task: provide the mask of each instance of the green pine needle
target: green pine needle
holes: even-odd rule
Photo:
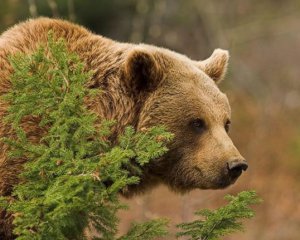
[[[167,223],[168,225],[168,220],[164,219],[160,219],[156,220],[152,220],[144,223],[137,224],[133,224],[127,234],[117,239],[120,240],[139,240],[137,239],[149,240],[154,239],[158,237],[163,237],[167,235],[169,233],[166,231]]]

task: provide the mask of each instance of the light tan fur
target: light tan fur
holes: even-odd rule
[[[194,61],[185,56],[166,49],[144,44],[137,45],[117,42],[92,33],[84,28],[66,21],[43,18],[38,18],[17,25],[2,34],[0,38],[0,95],[10,90],[10,77],[12,70],[7,57],[18,52],[32,52],[42,43],[46,43],[49,30],[53,31],[55,36],[66,40],[69,50],[77,53],[86,65],[86,70],[94,70],[94,75],[88,84],[89,88],[100,88],[104,91],[98,98],[87,102],[88,107],[98,115],[100,119],[114,119],[118,122],[113,130],[112,141],[116,141],[116,136],[123,131],[125,125],[131,125],[138,129],[159,124],[165,125],[167,129],[175,134],[175,139],[169,145],[170,151],[163,157],[153,161],[145,167],[140,185],[132,186],[123,194],[129,196],[138,192],[142,192],[162,182],[168,185],[174,190],[182,192],[197,188],[223,188],[234,182],[237,177],[230,177],[227,164],[229,160],[242,158],[225,131],[224,126],[230,118],[230,108],[227,98],[218,88],[216,84],[225,76],[228,59],[228,51],[216,50],[211,57],[203,61]],[[13,186],[18,183],[18,175],[22,170],[23,159],[13,161],[7,157],[7,146],[0,142],[0,196],[10,196]],[[28,118],[24,126],[31,140],[37,142],[45,131],[37,126],[37,120],[33,118]],[[12,239],[11,230],[11,217],[2,211],[0,218],[0,239]],[[0,127],[0,137],[12,135],[12,131],[10,126],[1,122]],[[205,121],[205,130],[200,134],[193,124],[196,118]],[[0,120],[6,115],[8,105],[0,99]]]

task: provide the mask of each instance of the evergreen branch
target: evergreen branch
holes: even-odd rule
[[[86,88],[86,83],[90,78],[92,74],[84,71],[84,64],[80,62],[79,57],[68,52],[65,42],[60,39],[55,41],[53,33],[49,33],[49,38],[46,46],[41,46],[37,51],[30,55],[18,54],[10,58],[14,71],[11,78],[12,90],[4,96],[4,100],[9,104],[8,115],[4,120],[12,126],[17,136],[1,140],[10,147],[10,158],[28,159],[19,178],[23,180],[13,189],[13,200],[4,197],[0,197],[0,205],[14,216],[14,232],[17,240],[38,239],[85,239],[83,232],[88,225],[94,227],[105,240],[116,238],[118,219],[116,215],[118,210],[124,207],[118,200],[118,195],[127,185],[139,183],[138,176],[130,176],[127,170],[131,164],[131,159],[138,159],[135,169],[139,169],[153,158],[159,157],[167,151],[165,144],[171,137],[162,127],[152,128],[146,133],[136,133],[130,126],[120,138],[120,146],[113,146],[106,140],[113,122],[103,120],[100,127],[96,125],[97,116],[88,110],[84,103],[84,97],[95,97],[95,91]],[[153,221],[140,225],[136,225],[126,239],[133,239],[140,234],[149,236],[162,236],[164,232],[162,229],[165,224],[161,221]],[[43,128],[44,134],[38,143],[31,142],[22,124],[27,117],[35,119],[37,127]],[[165,136],[166,141],[155,141],[158,135]]]
[[[177,233],[177,237],[186,236],[190,236],[190,240],[215,240],[220,239],[220,237],[234,232],[243,230],[242,222],[241,224],[240,219],[251,218],[254,216],[254,211],[250,207],[250,205],[256,204],[262,201],[258,197],[254,191],[244,191],[235,196],[228,195],[224,198],[230,202],[225,206],[215,210],[211,210],[205,209],[197,212],[194,214],[204,217],[204,219],[198,220],[188,223],[179,224],[178,227],[184,231]]]
[[[149,240],[153,239],[157,237],[161,237],[166,236],[168,232],[167,232],[166,228],[168,223],[168,220],[164,219],[160,219],[156,220],[152,220],[145,223],[137,224],[133,224],[132,226],[126,235],[119,238],[116,240],[136,240],[138,239]]]

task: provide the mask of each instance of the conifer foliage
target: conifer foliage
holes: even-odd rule
[[[177,235],[178,237],[185,236],[189,236],[188,240],[217,240],[221,237],[229,234],[235,232],[243,230],[243,226],[240,220],[247,218],[252,218],[254,215],[254,211],[250,207],[250,205],[256,204],[261,201],[258,197],[254,191],[243,191],[236,196],[228,195],[224,198],[230,202],[225,206],[219,208],[215,210],[204,209],[197,212],[195,214],[203,218],[189,223],[184,223],[177,226],[182,229]]]
[[[101,126],[97,127],[96,116],[87,109],[84,103],[85,98],[100,94],[85,87],[92,74],[84,71],[84,65],[75,54],[69,53],[63,40],[58,40],[50,33],[47,45],[42,46],[32,55],[18,54],[10,59],[14,70],[11,80],[12,90],[3,97],[10,105],[8,114],[5,121],[11,124],[15,133],[15,137],[2,139],[11,147],[10,158],[24,158],[28,160],[20,177],[20,184],[13,189],[13,200],[8,201],[1,197],[1,206],[14,215],[14,231],[17,240],[54,239],[85,239],[84,230],[88,225],[99,231],[99,237],[94,239],[116,239],[118,219],[116,215],[117,210],[123,207],[118,200],[118,193],[128,185],[138,183],[139,167],[148,163],[150,159],[158,157],[167,151],[164,143],[173,137],[161,127],[155,127],[136,134],[132,127],[127,127],[124,134],[119,139],[119,145],[113,146],[105,139],[110,133],[111,121],[102,121]],[[135,226],[122,238],[127,240],[134,239],[137,234],[143,239],[152,239],[166,234],[164,228],[166,221],[159,220]],[[23,126],[24,119],[38,119],[40,128],[47,130],[38,143],[34,143],[28,138]],[[137,175],[132,177],[127,169],[134,169]],[[131,164],[133,158],[136,164]]]

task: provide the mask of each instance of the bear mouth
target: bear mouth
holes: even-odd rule
[[[194,188],[203,189],[222,189],[226,188],[235,183],[242,173],[242,171],[238,171],[234,172],[234,174],[231,173],[226,170],[217,177],[212,179],[207,179],[207,181],[205,181],[206,178],[202,171],[197,166],[195,169],[197,173],[201,175],[201,177],[199,177],[199,181],[195,181],[194,179]]]
[[[222,189],[226,188],[235,183],[242,173],[242,171],[237,171],[233,174],[229,172],[227,168],[220,170],[219,174],[214,177],[207,176],[204,171],[197,166],[188,169],[188,171],[179,171],[184,168],[169,169],[168,174],[165,173],[157,176],[157,171],[155,176],[160,179],[164,183],[172,190],[183,194],[190,191],[197,189],[207,190],[210,189]]]
[[[223,189],[229,187],[229,186],[234,184],[237,181],[238,177],[233,178],[229,176],[228,176],[224,178],[219,181],[218,181],[217,185],[218,187],[216,188]]]
[[[227,173],[222,176],[216,181],[214,185],[217,187],[213,188],[214,189],[223,189],[229,187],[229,186],[234,184],[241,175],[242,173],[242,171],[240,171],[233,174],[231,174]]]

